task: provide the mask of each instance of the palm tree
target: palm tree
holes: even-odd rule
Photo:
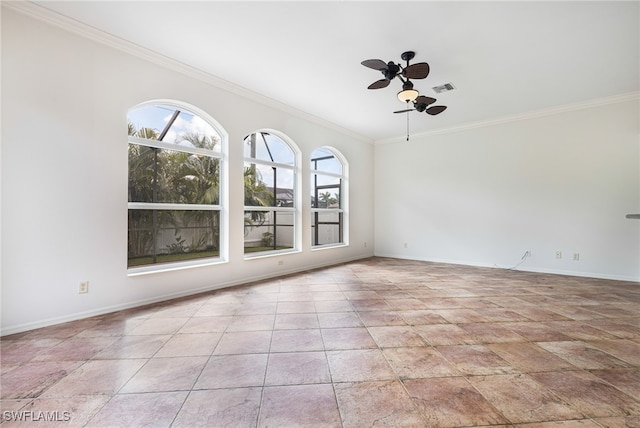
[[[337,203],[338,202],[337,195],[338,197],[337,193],[333,198],[330,193],[331,192],[324,192],[320,194],[319,195],[319,199],[325,204],[325,208],[329,208],[332,205]]]
[[[260,176],[260,174],[255,167],[245,167],[244,172],[244,205],[249,207],[252,206],[273,206],[275,200],[273,192],[267,186]],[[262,225],[266,219],[266,212],[260,211],[251,211],[248,217],[245,216],[245,225],[248,226]]]
[[[149,202],[153,200],[155,182],[154,177],[154,149],[142,145],[129,144],[128,153],[128,182],[128,201],[133,202]],[[154,240],[153,221],[153,214],[148,210],[128,210],[128,258],[134,258],[148,255],[153,246]],[[147,128],[136,129],[132,123],[128,123],[128,135],[137,136],[149,139],[157,139],[158,131]]]
[[[171,157],[172,166],[168,168],[172,172],[171,187],[179,202],[187,204],[201,204],[210,205],[219,203],[220,191],[220,160],[209,156],[192,154],[184,152],[172,152]],[[219,246],[219,221],[218,216],[209,211],[194,210],[181,212],[180,219],[183,227],[187,227],[193,223],[196,229],[204,226],[208,232],[202,233],[196,233],[192,238],[191,245],[187,247],[191,251],[199,251],[210,247],[217,250]],[[185,133],[176,141],[186,142],[195,147],[213,150],[219,141],[216,137],[189,133]],[[176,234],[181,222],[176,221]]]

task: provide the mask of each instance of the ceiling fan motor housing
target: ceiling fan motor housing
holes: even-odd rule
[[[422,103],[416,103],[415,106],[415,110],[419,112],[424,112],[426,110],[427,106],[426,104]]]
[[[386,70],[381,70],[383,74],[387,80],[391,80],[399,73],[400,69],[400,67],[396,64],[392,62],[388,62]]]

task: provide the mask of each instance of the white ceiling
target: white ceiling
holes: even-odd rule
[[[415,62],[428,61],[432,71],[426,79],[413,81],[421,94],[434,97],[449,108],[438,117],[416,112],[409,113],[411,134],[416,134],[491,120],[640,91],[640,10],[638,1],[543,1],[539,2],[377,1],[261,1],[255,2],[233,1],[69,1],[65,2],[37,1],[39,5],[263,95],[333,123],[374,140],[380,140],[405,135],[407,115],[391,113],[406,107],[395,97],[402,84],[396,79],[385,89],[367,90],[369,84],[381,78],[382,74],[359,64],[366,59],[401,62],[400,54],[408,49],[416,52]],[[455,91],[435,95],[431,88],[449,82],[454,83]]]

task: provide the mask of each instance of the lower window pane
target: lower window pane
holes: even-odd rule
[[[342,212],[312,212],[312,245],[315,246],[341,243],[343,242],[342,221]]]
[[[263,211],[245,211],[244,230],[244,253],[290,249],[294,248],[294,212]]]
[[[219,257],[219,212],[206,210],[144,210],[130,209],[128,213],[128,267],[185,261],[203,258]]]

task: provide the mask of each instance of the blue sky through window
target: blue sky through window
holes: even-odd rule
[[[180,114],[176,119],[164,138],[163,142],[181,145],[192,145],[180,139],[181,136],[188,133],[195,134],[201,137],[211,137],[218,142],[213,148],[214,151],[220,151],[220,143],[221,139],[219,135],[212,126],[199,116],[195,115],[184,109],[165,105],[146,105],[128,112],[128,121],[134,125],[136,129],[145,128],[150,128],[155,130],[159,133],[163,130],[172,116],[176,109],[180,110]]]
[[[288,144],[275,135],[264,132],[255,133],[255,159],[289,165],[294,165],[295,161],[294,152]],[[245,141],[244,153],[245,158],[251,158],[251,136],[247,136],[244,141]]]
[[[319,171],[338,174],[342,174],[342,163],[337,159],[332,151],[326,148],[317,148],[311,155],[311,168]]]

